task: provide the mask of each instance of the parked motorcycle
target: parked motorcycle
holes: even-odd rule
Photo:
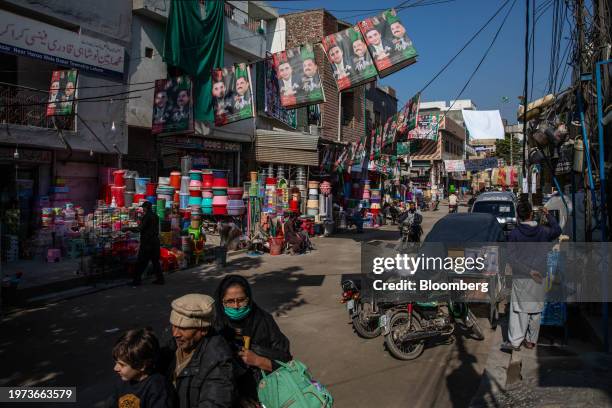
[[[471,310],[466,303],[459,303],[418,302],[396,305],[389,309],[380,317],[379,324],[385,337],[385,345],[392,356],[401,360],[413,360],[420,356],[424,348],[425,341],[438,337],[447,337],[454,333],[457,323],[472,331],[473,337],[478,340],[484,340],[484,334]]]
[[[346,304],[349,315],[352,321],[353,328],[360,337],[367,339],[371,339],[377,337],[381,334],[381,328],[378,323],[380,315],[374,311],[374,303],[366,301],[361,297],[361,291],[357,282],[352,280],[345,280],[341,285],[343,293],[341,303]]]

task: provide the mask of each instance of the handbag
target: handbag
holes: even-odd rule
[[[258,388],[258,397],[264,408],[331,408],[333,405],[333,397],[325,387],[313,378],[306,365],[300,361],[294,359],[288,363],[277,361],[277,364],[281,367],[269,374],[262,371],[262,379],[259,383]]]

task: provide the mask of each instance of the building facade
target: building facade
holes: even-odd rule
[[[125,84],[127,69],[125,54],[131,43],[131,2],[120,0],[107,0],[102,8],[95,0],[42,1],[38,0],[8,0],[0,3],[0,69],[3,83],[0,87],[0,120],[3,124],[0,131],[0,170],[5,175],[0,183],[0,211],[3,215],[7,209],[19,209],[19,237],[27,236],[39,218],[35,213],[41,206],[60,205],[68,200],[89,210],[93,207],[98,196],[99,170],[107,166],[115,166],[128,149],[125,121],[126,98],[133,96]],[[76,115],[51,117],[46,115],[52,71],[78,69],[78,82],[71,87],[64,79],[66,89],[71,88],[76,98]],[[59,184],[62,192],[56,190]]]

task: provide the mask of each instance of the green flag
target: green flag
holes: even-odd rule
[[[195,99],[194,114],[195,119],[202,121],[214,121],[212,97],[212,69],[224,66],[224,1],[206,1],[206,16],[202,19],[200,11],[200,4],[198,0],[172,0],[166,30],[163,60],[170,65],[178,67],[194,78],[194,95]]]

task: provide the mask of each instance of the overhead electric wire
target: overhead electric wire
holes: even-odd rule
[[[483,63],[496,41],[508,18],[515,5],[517,0],[513,0],[511,5],[503,19],[492,40],[479,62],[469,77],[467,81],[463,87],[444,114],[444,118],[445,117],[468,86],[480,67]],[[528,45],[528,38],[525,43]]]
[[[497,10],[485,23],[462,47],[439,71],[435,74],[433,78],[428,81],[420,90],[421,93],[443,73],[448,67],[472,42],[494,19],[503,9],[508,4],[510,0],[506,0]]]

